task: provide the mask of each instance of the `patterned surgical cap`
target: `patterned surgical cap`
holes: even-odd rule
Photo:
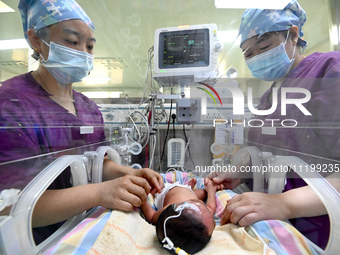
[[[24,34],[27,41],[30,45],[30,43],[28,39],[27,32],[30,28],[37,30],[54,24],[63,21],[68,20],[79,19],[83,21],[94,31],[95,28],[92,22],[85,12],[76,1],[72,0],[20,0],[18,7],[21,15],[23,26]]]
[[[306,13],[299,4],[296,0],[292,0],[283,10],[256,9],[247,9],[242,16],[241,23],[239,31],[239,35],[241,36],[241,41],[240,45],[246,40],[252,37],[257,35],[259,37],[268,32],[281,31],[288,30],[294,25],[298,27],[299,31],[299,38],[298,43],[303,49],[307,46],[307,42],[301,38],[305,35],[302,31],[302,27],[306,21]]]

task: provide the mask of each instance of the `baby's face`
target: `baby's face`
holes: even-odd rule
[[[186,203],[188,203],[193,208],[185,208],[188,210],[192,210],[193,212],[194,213],[199,215],[199,217],[203,219],[203,223],[208,227],[209,233],[210,234],[212,233],[214,229],[216,224],[215,223],[213,214],[211,212],[203,201],[198,199],[192,199],[190,200],[178,203],[176,203],[176,208]]]

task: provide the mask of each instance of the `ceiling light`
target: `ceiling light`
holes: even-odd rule
[[[249,9],[247,8],[256,9],[282,9],[287,6],[287,4],[292,0],[240,0],[234,1],[236,0],[215,0],[215,7],[218,8],[242,9]]]
[[[107,84],[108,84],[109,81],[111,81],[111,78],[106,76],[88,76],[86,77],[81,81],[85,84],[88,85]]]
[[[236,30],[233,30],[229,31],[217,31],[217,36],[219,40],[225,43],[231,43],[236,41],[238,36],[238,31]]]
[[[25,48],[30,48],[26,40],[24,39],[15,39],[11,40],[0,40],[0,50],[16,49]]]
[[[13,12],[14,12],[16,11],[1,1],[0,2],[0,13]]]
[[[339,34],[338,27],[336,25],[332,25],[330,31],[330,39],[332,44],[334,45],[338,45],[340,43],[339,38]]]

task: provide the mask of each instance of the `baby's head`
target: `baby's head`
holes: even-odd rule
[[[184,250],[188,253],[192,254],[197,252],[204,248],[206,244],[210,241],[211,236],[215,226],[213,215],[205,204],[200,200],[195,199],[169,205],[160,215],[156,225],[156,231],[158,239],[161,243],[165,237],[168,237],[174,245],[175,250],[178,247]]]

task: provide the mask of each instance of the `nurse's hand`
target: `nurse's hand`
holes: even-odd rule
[[[164,186],[163,177],[158,173],[151,169],[147,168],[144,168],[140,169],[134,169],[135,171],[130,173],[136,176],[142,177],[146,179],[151,187],[151,191],[152,195],[155,195],[156,193],[160,193]]]
[[[138,169],[134,169],[128,166],[123,166],[116,163],[107,158],[104,159],[103,172],[103,181],[106,181],[111,180],[128,175],[136,176],[144,178],[149,184],[150,187],[151,185],[151,193],[154,194],[157,192],[161,192],[162,189],[164,185],[163,184],[163,177],[158,173],[148,168]]]
[[[232,189],[238,186],[241,182],[241,178],[238,177],[240,176],[230,174],[228,173],[215,173],[208,174],[204,180],[204,184],[207,185],[209,182],[210,181],[214,182],[215,185],[217,185],[217,190],[230,189]]]
[[[217,184],[217,188],[218,190],[227,189],[233,189],[237,187],[239,185],[244,182],[251,177],[251,173],[243,173],[239,171],[231,172],[227,171],[229,172],[215,172],[211,173],[205,177],[204,181],[205,185],[209,182],[207,181],[213,181],[216,186]]]
[[[283,194],[269,194],[254,192],[248,192],[240,195],[236,195],[231,199],[228,202],[221,217],[221,225],[229,223],[237,224],[241,226],[247,226],[258,221],[265,220],[274,219],[281,220],[285,220],[289,218],[289,213],[288,209],[283,202],[284,199]]]
[[[233,189],[242,183],[246,182],[250,178],[252,177],[252,173],[249,166],[250,164],[250,154],[242,152],[244,153],[237,155],[235,154],[234,161],[235,159],[235,165],[222,166],[220,171],[216,171],[211,173],[207,175],[204,181],[205,185],[211,180],[218,186],[218,190],[227,189]]]
[[[147,180],[141,177],[129,175],[124,176],[108,181],[103,182],[96,185],[96,193],[97,205],[112,209],[119,209],[125,211],[131,211],[135,207],[139,207],[147,200],[147,196],[150,192],[150,186]]]

